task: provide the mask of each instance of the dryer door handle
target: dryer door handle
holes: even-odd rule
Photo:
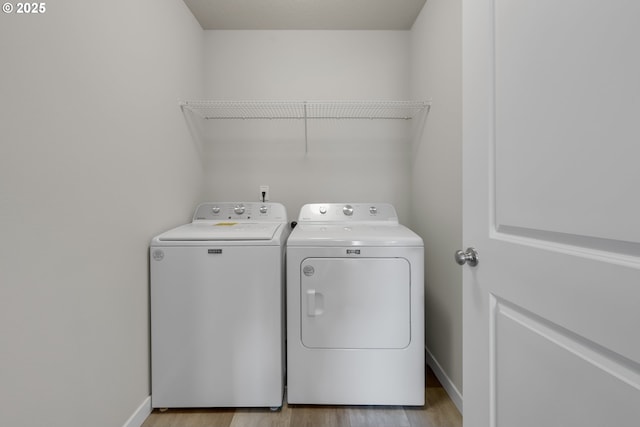
[[[307,315],[311,317],[322,315],[324,311],[324,298],[323,294],[318,292],[314,289],[310,289],[306,291],[307,297]]]

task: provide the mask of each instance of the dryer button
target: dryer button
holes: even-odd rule
[[[303,267],[303,272],[305,276],[311,276],[313,275],[315,271],[313,266],[309,265],[307,265]]]

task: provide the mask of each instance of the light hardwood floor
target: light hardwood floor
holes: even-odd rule
[[[216,409],[171,409],[165,412],[154,410],[141,427],[462,427],[461,415],[432,372],[427,370],[426,403],[424,407],[374,406],[326,406],[290,405],[284,404],[282,410],[274,413],[268,409],[236,409],[232,408]]]

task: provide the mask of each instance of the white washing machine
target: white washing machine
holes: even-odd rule
[[[197,207],[192,222],[161,234],[152,240],[150,249],[151,279],[151,302],[152,408],[189,407],[264,407],[277,408],[282,406],[284,387],[284,248],[289,229],[285,207],[277,203],[224,203],[203,203]]]
[[[342,204],[307,204],[302,207],[297,224],[287,241],[287,401],[292,404],[382,405],[423,405],[425,392],[423,242],[419,236],[399,223],[394,207],[389,204]]]

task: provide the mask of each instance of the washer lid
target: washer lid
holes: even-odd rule
[[[164,233],[158,236],[158,240],[163,241],[236,241],[259,240],[264,241],[273,239],[277,231],[282,225],[281,223],[265,223],[222,221],[199,221],[175,228]]]

